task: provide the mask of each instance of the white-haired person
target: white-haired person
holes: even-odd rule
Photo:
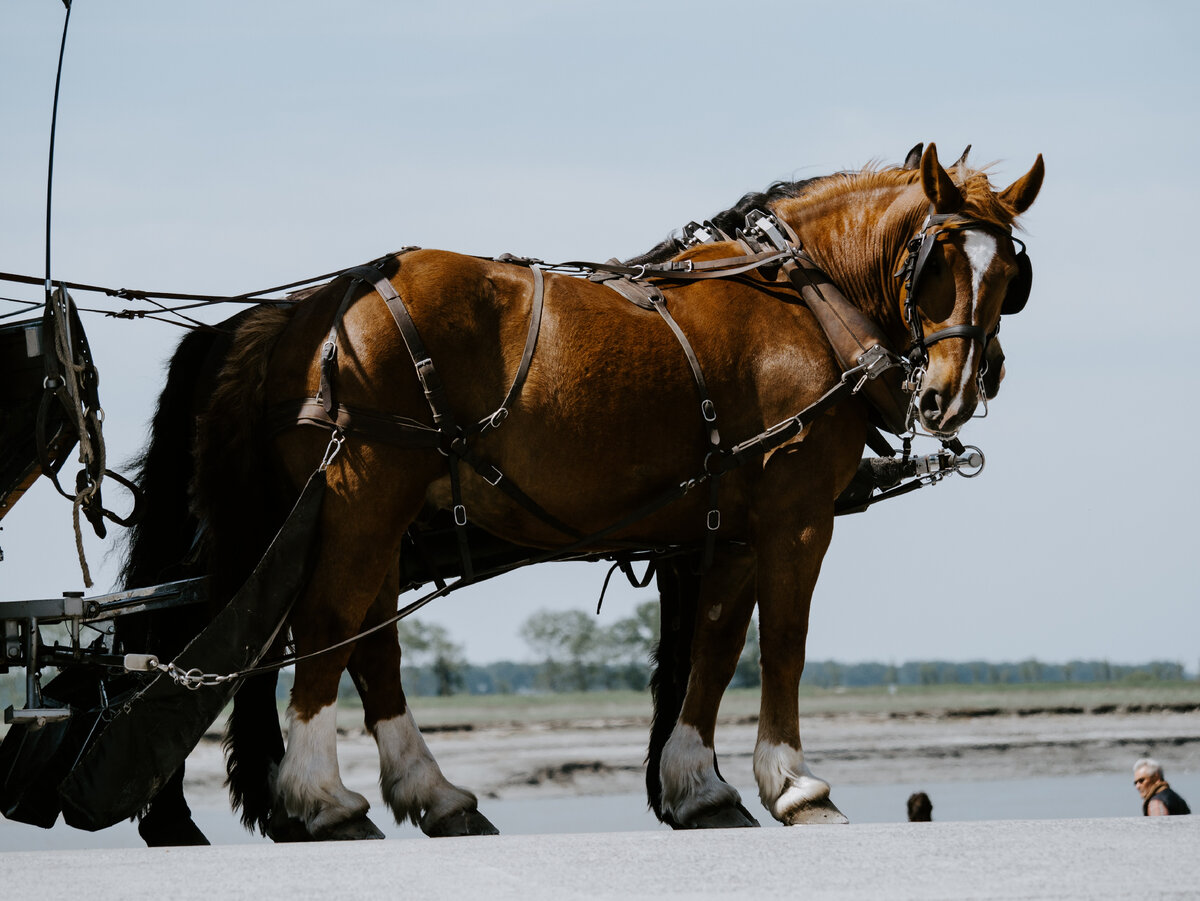
[[[1184,799],[1170,788],[1164,778],[1162,766],[1157,760],[1150,758],[1141,758],[1134,765],[1134,784],[1143,799],[1143,815],[1148,816],[1162,816],[1191,814],[1190,809]]]

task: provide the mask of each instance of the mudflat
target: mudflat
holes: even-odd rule
[[[944,782],[1125,773],[1139,756],[1159,756],[1176,773],[1200,773],[1200,686],[1193,683],[1173,692],[1073,690],[898,692],[829,693],[803,698],[801,728],[807,759],[817,773],[837,784],[863,785],[908,782],[917,774]],[[446,776],[485,798],[534,798],[637,793],[642,791],[650,712],[648,696],[631,692],[490,701],[476,698],[413,699],[411,708]],[[718,725],[716,744],[722,775],[735,785],[753,785],[752,758],[757,725],[755,693],[730,693]],[[378,757],[373,739],[362,729],[360,712],[352,708],[339,711],[339,759],[343,779],[350,787],[366,792],[378,780]],[[220,806],[224,801],[224,770],[217,733],[213,731],[188,759],[188,797],[194,804]]]

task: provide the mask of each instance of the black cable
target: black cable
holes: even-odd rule
[[[52,291],[51,272],[51,225],[52,191],[56,123],[63,61],[65,53],[65,46],[71,10],[71,0],[63,0],[66,12],[57,69],[50,134],[47,182],[46,231],[45,253],[46,261],[45,286],[46,302],[49,303]]]

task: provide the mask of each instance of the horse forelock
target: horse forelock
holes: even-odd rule
[[[964,214],[971,218],[991,223],[1003,227],[1013,227],[1016,223],[1017,213],[1002,201],[988,177],[986,168],[958,172],[957,168],[950,173],[964,195]]]

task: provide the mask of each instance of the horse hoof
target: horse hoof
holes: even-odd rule
[[[706,829],[736,828],[759,827],[758,821],[740,804],[710,809],[697,814],[689,828]]]
[[[371,820],[365,816],[343,821],[323,829],[316,834],[310,833],[303,820],[275,812],[271,816],[267,826],[266,836],[276,843],[287,843],[317,841],[346,841],[383,839],[386,837]]]
[[[321,841],[344,841],[375,840],[384,839],[385,835],[366,815],[340,822],[323,829],[314,835],[315,839]]]
[[[458,811],[430,824],[422,822],[421,827],[425,834],[431,837],[446,837],[484,835],[498,835],[499,831],[491,822],[476,809]]]
[[[148,847],[204,846],[211,844],[189,816],[178,819],[168,820],[149,814],[138,823],[138,833]]]
[[[302,820],[288,816],[277,810],[270,815],[265,833],[268,838],[277,843],[284,843],[305,842],[314,840]]]
[[[801,806],[789,811],[784,820],[785,825],[842,825],[850,823],[848,819],[828,798]]]

